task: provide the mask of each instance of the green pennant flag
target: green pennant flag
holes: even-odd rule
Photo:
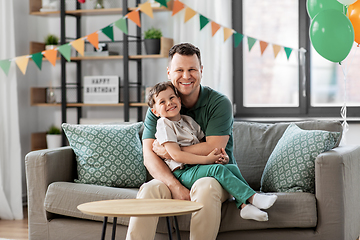
[[[70,44],[63,44],[65,45],[60,45],[62,46],[58,47],[58,51],[63,55],[65,59],[69,62],[71,61],[71,48]]]
[[[102,29],[101,29],[103,33],[113,41],[114,41],[113,31],[113,27],[114,26],[110,25],[106,27]]]
[[[165,0],[154,0],[159,3],[163,6],[167,8],[167,1]]]
[[[244,35],[243,35],[239,33],[236,32],[233,34],[234,38],[234,44],[235,48],[238,47],[238,46],[241,42],[243,39]]]
[[[123,33],[128,34],[127,24],[127,20],[124,18],[122,18],[120,19],[114,23],[115,26],[120,29]]]
[[[11,64],[11,62],[8,58],[7,60],[1,60],[0,62],[0,66],[3,70],[6,75],[8,75]]]
[[[209,23],[209,19],[200,14],[199,13],[200,21],[200,30],[201,30]]]
[[[249,52],[250,50],[251,52],[251,50],[255,43],[256,43],[257,39],[249,37],[247,37],[248,41]]]
[[[32,53],[31,58],[32,58],[34,62],[40,70],[41,70],[43,58],[43,56],[41,52],[33,54]]]
[[[286,53],[287,58],[289,61],[289,58],[292,52],[292,49],[287,47],[284,47],[284,49]]]

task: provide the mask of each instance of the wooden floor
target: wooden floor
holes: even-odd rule
[[[22,220],[12,220],[14,221],[0,219],[0,238],[16,240],[28,240],[28,225],[27,212],[27,208],[24,208],[24,219]]]

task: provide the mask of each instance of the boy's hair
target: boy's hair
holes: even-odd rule
[[[168,88],[171,88],[174,92],[177,97],[179,97],[178,91],[177,90],[170,81],[164,81],[166,82],[162,82],[158,83],[150,89],[147,101],[149,107],[152,109],[155,103],[155,99],[153,98],[157,97],[160,92],[164,91]]]
[[[195,46],[190,43],[179,43],[181,44],[174,45],[169,51],[168,59],[169,63],[170,63],[173,58],[173,56],[177,53],[181,55],[191,56],[195,54],[196,54],[200,64],[200,66],[202,65],[201,61],[201,57],[200,50],[199,48]]]

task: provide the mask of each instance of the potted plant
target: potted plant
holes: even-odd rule
[[[62,143],[62,138],[60,129],[54,125],[51,125],[47,132],[46,136],[47,146],[48,149],[56,148],[61,147]]]
[[[56,35],[50,34],[48,34],[45,38],[45,49],[47,50],[56,48],[58,44],[59,40],[59,39]]]
[[[147,54],[160,54],[160,46],[162,34],[161,30],[153,27],[144,32],[144,39],[145,49]]]

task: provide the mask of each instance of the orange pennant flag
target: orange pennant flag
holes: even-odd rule
[[[44,51],[44,56],[54,67],[56,64],[57,54],[57,50],[55,49],[52,49]]]
[[[153,11],[151,5],[151,4],[149,1],[143,4],[139,4],[140,11],[141,11],[150,17],[153,18]]]
[[[99,42],[98,38],[98,34],[99,33],[95,32],[91,34],[90,33],[87,37],[87,39],[97,50],[98,48]]]
[[[233,35],[233,29],[230,29],[225,27],[223,28],[224,34],[224,42],[230,37]]]
[[[29,56],[20,56],[22,57],[17,57],[15,60],[16,63],[19,68],[23,74],[24,75],[25,75],[28,64],[29,58]]]
[[[183,9],[184,8],[184,4],[181,2],[177,0],[176,0],[173,2],[173,6],[172,15],[173,16]]]
[[[273,44],[274,57],[276,58],[281,49],[281,46],[277,45],[275,45]]]
[[[259,43],[260,43],[261,55],[262,55],[266,48],[267,48],[268,44],[269,43],[260,40]]]
[[[212,36],[214,36],[216,32],[220,29],[220,25],[212,21],[211,24],[212,32]]]
[[[126,16],[136,24],[140,27],[141,27],[139,12],[136,10],[132,10],[134,11],[129,12]]]
[[[197,12],[192,9],[188,7],[187,6],[185,14],[185,18],[184,23],[185,23],[189,20],[196,15]]]
[[[85,49],[84,43],[84,39],[82,38],[80,38],[76,40],[71,42],[71,44],[77,51],[80,55],[84,56],[84,47]]]

